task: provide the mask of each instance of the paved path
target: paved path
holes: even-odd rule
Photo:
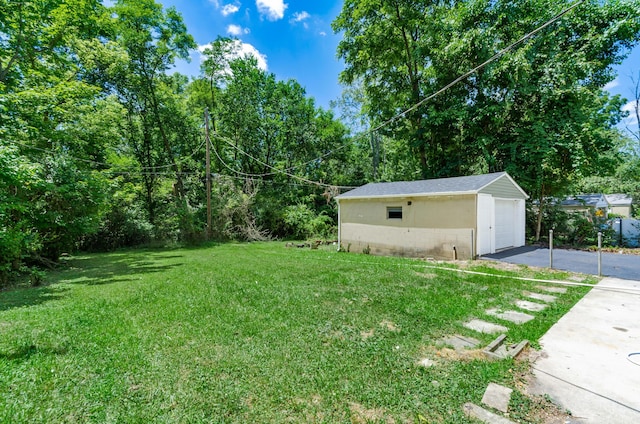
[[[597,252],[590,252],[574,250],[553,249],[553,262],[554,268],[574,272],[597,275],[598,271],[598,265]],[[640,280],[640,255],[630,255],[611,253],[602,253],[602,275],[612,277],[633,280]],[[493,259],[505,262],[540,267],[549,267],[549,249],[529,246],[511,249],[499,253],[483,256],[482,259]]]
[[[533,364],[534,376],[530,391],[535,394],[546,394],[573,414],[572,423],[640,423],[640,364],[640,355],[628,357],[630,353],[640,352],[640,282],[610,278],[605,278],[581,300],[540,339],[542,349]],[[628,288],[631,290],[601,290],[607,286]]]

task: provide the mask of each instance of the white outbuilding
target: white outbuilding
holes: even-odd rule
[[[340,248],[354,252],[369,252],[373,254],[450,259],[467,259],[509,248],[523,246],[525,242],[525,202],[528,196],[516,182],[506,172],[417,181],[370,183],[335,197],[338,203],[338,235]]]

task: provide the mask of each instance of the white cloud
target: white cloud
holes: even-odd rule
[[[239,40],[234,40],[235,46],[234,51],[227,56],[227,60],[231,61],[238,58],[254,57],[257,61],[258,68],[266,72],[268,68],[267,61],[267,56],[259,52],[253,45],[243,42]],[[210,48],[210,44],[198,46],[198,51],[202,54],[206,48]],[[203,56],[201,54],[200,58],[201,62],[203,60]],[[229,69],[226,73],[230,73]]]
[[[604,90],[610,90],[618,86],[619,86],[619,79],[617,78],[615,79],[604,86]]]
[[[625,126],[630,127],[635,127],[639,125],[639,124],[636,118],[635,111],[635,100],[633,100],[624,105],[622,108],[623,111],[629,112],[629,115],[625,118],[624,118],[622,122]]]
[[[239,36],[245,34],[247,34],[251,31],[247,28],[242,28],[242,27],[238,25],[230,24],[227,28],[227,33],[233,36]]]
[[[267,64],[267,56],[261,53],[252,45],[247,43],[243,43],[239,41],[237,42],[240,43],[240,57],[245,57],[252,56],[256,58],[258,68],[264,71],[266,71],[268,67]]]
[[[324,31],[320,31],[322,32],[319,32],[319,35],[323,37],[324,37],[328,34]]]
[[[303,12],[298,12],[294,13],[292,18],[290,22],[295,23],[304,21],[310,18],[310,14],[305,11],[301,11]]]
[[[285,4],[283,0],[256,0],[256,5],[260,14],[266,16],[267,19],[274,21],[284,18],[284,12],[288,5],[289,4]]]
[[[227,16],[235,13],[239,10],[239,6],[235,4],[227,4],[222,7],[221,11],[222,15],[226,17]]]
[[[241,4],[237,0],[233,3],[223,4],[218,0],[208,0],[215,8],[215,9],[220,10],[222,15],[226,17],[227,16],[238,12]]]

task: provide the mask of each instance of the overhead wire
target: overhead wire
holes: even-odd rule
[[[354,136],[356,138],[368,135],[381,129],[411,112],[441,94],[502,56],[560,19],[584,2],[586,0],[579,0],[554,16],[544,23],[501,50],[485,61],[410,107],[378,125]],[[348,144],[335,148],[312,160],[300,165],[283,170],[272,166],[252,156],[219,134],[214,133],[214,137],[222,140],[241,153],[275,172],[257,174],[247,173],[233,168],[225,162],[210,141],[211,146],[222,165],[234,174],[249,178],[261,178],[278,174],[285,175],[304,183],[322,187],[334,187],[340,189],[355,188],[351,186],[340,186],[312,180],[293,174],[289,171],[313,162],[321,160],[348,146]],[[176,166],[173,163],[164,165],[125,168],[120,171],[106,171],[115,174],[124,175],[128,174],[155,175],[175,175],[175,171],[163,173],[155,170]],[[70,156],[69,157],[75,160],[96,165],[113,167],[112,164]],[[31,146],[18,142],[13,142],[24,147],[52,154],[58,154],[55,151]],[[207,141],[206,136],[202,143],[189,155],[182,158],[176,165],[195,155]]]
[[[261,165],[273,170],[275,172],[262,174],[249,174],[232,168],[220,157],[219,153],[213,144],[211,146],[223,166],[231,171],[241,175],[252,177],[259,177],[268,176],[276,174],[281,174],[305,183],[322,187],[350,189],[356,187],[348,186],[342,186],[311,180],[291,173],[286,170],[282,170],[268,164],[260,159],[256,158],[239,147],[226,137],[220,135],[214,132],[213,137],[220,139],[242,154],[257,162]],[[326,154],[309,162],[306,164],[319,160],[327,155]]]
[[[205,144],[205,140],[187,156],[181,156],[179,160],[174,164],[169,164],[153,166],[143,166],[121,167],[116,165],[98,161],[76,157],[71,155],[64,155],[67,157],[74,160],[98,166],[115,167],[123,171],[129,169],[135,172],[142,170],[152,170],[168,168],[184,163],[188,159],[194,156],[200,151]],[[39,151],[53,155],[57,155],[60,153],[53,150],[33,146],[17,141],[12,141],[10,142],[28,149]],[[176,172],[172,172],[171,174],[176,174]]]
[[[405,116],[419,107],[448,90],[454,86],[501,57],[505,54],[562,18],[586,0],[580,0],[555,15],[544,23],[521,37],[496,53],[484,62],[458,77],[440,89],[398,114],[378,125],[355,135],[354,138],[362,137],[378,131],[393,122]],[[214,134],[214,136],[226,142],[241,153],[263,165],[275,171],[276,172],[261,174],[249,174],[232,168],[225,162],[220,157],[216,150],[216,155],[225,168],[239,175],[250,177],[261,177],[273,175],[277,173],[283,174],[300,180],[308,183],[320,186],[328,186],[342,188],[355,188],[347,186],[334,186],[320,182],[313,181],[296,176],[286,171],[280,170],[265,163],[247,153],[234,144],[218,134]],[[348,146],[349,145],[345,144],[328,152],[321,156],[306,163],[311,163],[315,161],[320,160]]]
[[[529,32],[514,42],[499,51],[484,62],[469,71],[465,73],[435,92],[384,122],[364,133],[365,135],[379,130],[416,109],[428,101],[429,101],[441,94],[486,66],[496,60],[522,43],[537,34],[563,17],[585,1],[586,0],[578,0],[577,2],[560,12],[540,26]]]
[[[544,23],[521,37],[496,53],[485,61],[462,75],[430,95],[400,113],[378,125],[354,136],[354,138],[365,136],[378,131],[398,119],[405,116],[427,102],[438,96],[457,84],[501,57],[508,52],[562,18],[586,0],[580,0],[555,15]],[[280,173],[304,182],[320,186],[344,188],[355,188],[347,186],[337,186],[310,180],[295,175],[283,170],[278,169],[252,156],[224,137],[214,132],[214,136],[224,141],[239,152],[264,166],[274,170],[276,172],[261,174],[249,174],[232,168],[220,157],[217,151],[215,152],[223,166],[229,170],[239,175],[250,177],[261,177],[273,175],[275,173]],[[345,144],[307,163],[310,163],[324,158],[343,148],[348,146]]]

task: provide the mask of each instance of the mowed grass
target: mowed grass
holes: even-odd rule
[[[468,423],[461,409],[464,401],[479,403],[489,381],[518,389],[519,374],[526,371],[527,363],[505,360],[491,362],[479,357],[453,359],[439,355],[441,336],[458,334],[474,336],[487,344],[496,336],[480,335],[461,326],[472,317],[487,319],[485,308],[506,307],[537,283],[424,268],[435,264],[421,261],[285,247],[283,243],[217,245],[199,249],[135,250],[71,258],[67,269],[49,274],[47,286],[0,291],[0,422],[176,422],[180,423],[293,422],[409,422]],[[514,343],[526,338],[534,342],[586,292],[586,288],[572,288],[532,321],[521,326],[495,321],[509,326],[508,340]],[[511,275],[551,277],[522,267],[513,271],[488,271]],[[428,369],[418,364],[425,356],[436,362]],[[470,267],[487,268],[478,262]]]

